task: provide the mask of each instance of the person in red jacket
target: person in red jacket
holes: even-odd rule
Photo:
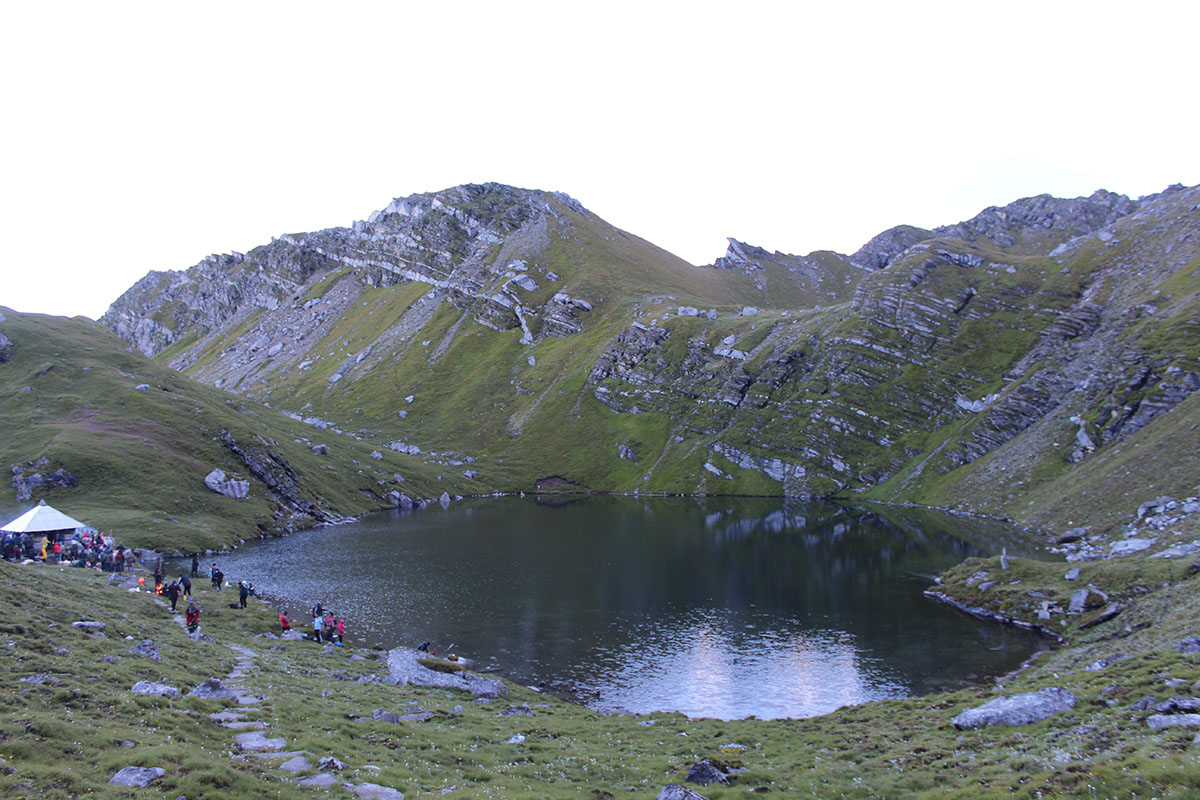
[[[186,610],[186,623],[189,633],[195,632],[198,627],[198,622],[200,613],[200,609],[194,601],[190,602]]]
[[[282,632],[285,633],[290,630],[290,621],[285,611],[281,611],[279,618],[281,626]]]

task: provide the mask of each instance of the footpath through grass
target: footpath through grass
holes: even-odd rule
[[[668,783],[682,784],[689,766],[706,757],[742,770],[730,786],[690,786],[712,800],[761,792],[788,797],[906,798],[911,797],[1195,797],[1200,795],[1200,750],[1193,727],[1152,730],[1131,704],[1146,695],[1161,700],[1200,693],[1200,657],[1172,647],[1200,613],[1196,577],[1174,577],[1134,599],[1118,620],[1087,629],[1073,646],[1048,655],[1003,688],[1008,693],[1062,685],[1081,699],[1074,709],[1033,725],[957,731],[949,722],[955,715],[1000,694],[995,686],[857,706],[813,719],[724,721],[669,714],[606,716],[509,683],[509,694],[482,704],[463,691],[388,685],[384,652],[264,637],[278,628],[277,614],[254,599],[247,610],[230,609],[237,593],[200,588],[201,630],[215,641],[193,641],[152,596],[123,591],[99,573],[55,566],[0,564],[0,795],[6,798],[167,798],[354,797],[340,782],[327,791],[297,785],[315,769],[293,774],[276,768],[281,760],[239,754],[234,735],[208,717],[231,704],[186,697],[186,693],[209,677],[225,678],[234,667],[236,645],[255,651],[254,667],[241,682],[264,699],[258,709],[239,708],[313,763],[328,755],[346,762],[338,781],[392,786],[408,797],[495,798],[653,798]],[[117,770],[130,765],[163,768],[166,775],[143,790],[122,789],[106,783]],[[396,724],[370,718],[375,708],[402,713],[415,706],[433,715],[428,721]],[[144,679],[179,688],[179,699],[131,694],[130,686]],[[162,663],[127,652],[145,638],[156,642]],[[105,623],[102,638],[71,625],[86,620]],[[1088,670],[1085,662],[1117,657],[1109,667]],[[40,684],[21,681],[40,674],[53,678]]]

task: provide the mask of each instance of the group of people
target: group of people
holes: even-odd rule
[[[343,618],[337,617],[330,610],[324,609],[321,602],[317,602],[310,612],[312,620],[312,637],[313,641],[331,643],[338,646],[343,646],[345,629],[345,622]],[[281,611],[280,616],[281,631],[286,632],[291,629],[291,622],[285,611]]]
[[[29,559],[46,563],[68,563],[81,568],[94,568],[109,572],[122,572],[135,561],[134,554],[114,539],[112,535],[84,529],[66,540],[52,539],[48,535],[35,536],[27,532],[21,533],[5,532],[0,540],[0,556],[9,561]]]

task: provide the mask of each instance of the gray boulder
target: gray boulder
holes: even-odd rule
[[[210,678],[188,692],[187,696],[208,699],[213,699],[236,700],[238,695],[233,691],[224,687],[220,680],[216,678]]]
[[[372,719],[395,724],[401,724],[405,722],[425,722],[430,720],[434,716],[432,712],[419,711],[400,714],[389,712],[383,709],[375,709],[372,713]]]
[[[339,779],[330,773],[321,773],[301,780],[297,783],[302,786],[323,788],[327,789],[339,784]]]
[[[109,784],[139,788],[144,788],[165,775],[166,771],[161,768],[150,768],[131,766],[122,769],[113,775],[108,782]]]
[[[146,639],[127,651],[128,654],[141,657],[148,658],[157,662],[161,663],[161,657],[157,647],[152,640]]]
[[[249,494],[250,482],[227,478],[226,474],[221,469],[213,469],[204,479],[205,485],[212,491],[234,499],[245,498]]]
[[[674,784],[666,784],[657,796],[657,800],[707,800],[706,797],[686,787]]]
[[[283,750],[286,745],[286,741],[283,737],[275,738],[267,738],[260,730],[236,734],[235,741],[237,746],[241,751],[258,752],[277,752]]]
[[[147,681],[139,681],[132,686],[130,691],[133,693],[160,696],[176,700],[179,696],[179,690],[168,685]]]
[[[1034,692],[993,699],[982,706],[962,712],[951,721],[959,731],[993,724],[1020,725],[1031,724],[1074,707],[1078,701],[1077,697],[1067,689],[1053,687]]]
[[[18,679],[21,682],[38,685],[50,684],[58,686],[61,682],[57,677],[46,674],[34,674]]]
[[[694,764],[690,767],[685,780],[689,782],[705,785],[716,783],[724,785],[729,783],[728,774],[711,763],[707,758]]]
[[[279,765],[278,769],[294,773],[301,772],[312,768],[312,764],[305,756],[296,756]]]
[[[102,631],[106,628],[105,623],[96,621],[80,621],[72,623],[73,627],[74,627],[89,633],[94,633]]]
[[[327,756],[319,760],[318,765],[318,770],[330,770],[341,771],[346,768],[346,764],[335,757],[331,756]]]
[[[1200,727],[1200,714],[1161,714],[1152,716],[1147,719],[1147,725],[1152,729],[1156,730],[1171,727]]]
[[[1193,654],[1200,653],[1200,637],[1188,637],[1175,645],[1175,649],[1185,654]]]
[[[354,793],[361,798],[367,798],[371,800],[403,800],[403,794],[396,789],[372,783],[362,783],[353,787]]]

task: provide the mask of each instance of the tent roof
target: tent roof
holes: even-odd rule
[[[3,526],[0,531],[20,533],[25,532],[31,533],[70,530],[87,526],[85,524],[68,516],[48,505],[43,500],[35,507]]]

